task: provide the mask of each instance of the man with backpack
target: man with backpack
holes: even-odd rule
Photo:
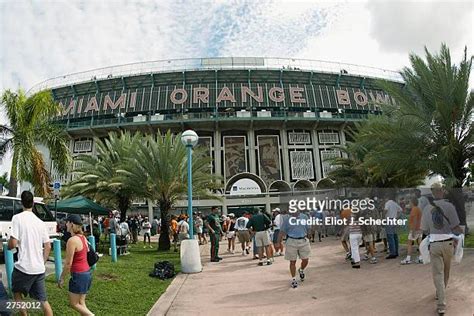
[[[430,204],[426,206],[422,216],[421,225],[421,230],[429,231],[430,251],[430,257],[434,284],[436,289],[437,309],[438,314],[444,315],[446,308],[445,289],[448,283],[451,264],[451,260],[453,256],[455,245],[455,241],[452,235],[461,233],[460,222],[454,205],[447,201],[444,197],[445,192],[443,186],[439,183],[434,183],[431,188],[434,197],[434,201],[430,201]]]

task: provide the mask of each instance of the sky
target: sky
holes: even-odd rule
[[[236,1],[215,0],[211,1],[135,1],[131,0],[97,1],[44,1],[0,0],[0,90],[22,88],[26,90],[45,79],[101,67],[144,61],[184,58],[232,56],[281,57],[302,58],[350,63],[394,70],[398,70],[409,64],[409,53],[423,54],[425,45],[430,51],[437,51],[443,41],[449,45],[454,62],[461,58],[465,45],[472,56],[474,32],[474,1],[389,1],[377,0],[355,1],[281,1],[272,0]],[[0,163],[0,172],[9,171],[11,158],[8,154]],[[7,122],[0,108],[0,125]],[[474,79],[471,75],[471,88]]]

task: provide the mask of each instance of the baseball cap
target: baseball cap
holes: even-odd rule
[[[441,189],[443,188],[443,184],[440,182],[436,182],[431,185],[431,189]]]
[[[66,221],[66,222],[70,222],[77,225],[82,225],[82,221],[80,216],[76,214],[71,214],[67,216]]]

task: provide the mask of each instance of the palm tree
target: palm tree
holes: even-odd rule
[[[43,154],[38,150],[37,145],[44,145],[49,151],[56,170],[60,175],[66,174],[71,162],[71,158],[68,148],[69,138],[63,127],[54,123],[51,119],[60,113],[61,108],[53,99],[50,91],[43,91],[27,96],[21,89],[17,92],[6,90],[1,97],[1,104],[4,108],[10,125],[0,125],[0,134],[2,138],[0,145],[0,158],[8,151],[13,151],[12,165],[10,175],[10,185],[9,196],[17,196],[17,181],[29,181],[35,187],[35,194],[44,196],[51,192],[49,185],[51,181],[50,175],[45,166]]]
[[[76,178],[65,186],[63,194],[66,198],[78,195],[83,195],[107,205],[112,205],[118,208],[121,214],[121,218],[125,218],[127,212],[133,199],[137,197],[135,188],[127,185],[119,180],[117,170],[130,159],[133,159],[137,149],[138,144],[142,141],[143,137],[140,133],[136,133],[132,136],[130,132],[122,132],[121,134],[109,133],[108,139],[102,140],[96,138],[94,141],[96,145],[97,155],[93,156],[89,155],[80,155],[75,159],[79,162],[79,166],[74,172]]]
[[[474,156],[474,127],[473,118],[474,98],[473,92],[469,92],[469,78],[473,57],[468,57],[466,48],[460,65],[453,65],[449,49],[443,43],[439,54],[432,54],[425,48],[426,62],[420,57],[414,54],[410,55],[411,68],[405,68],[400,72],[405,82],[404,88],[388,82],[380,82],[380,86],[397,101],[396,106],[385,106],[384,115],[371,118],[364,124],[359,127],[358,138],[363,145],[377,149],[368,154],[366,158],[371,164],[388,173],[400,170],[424,170],[428,173],[442,175],[447,186],[454,189],[451,193],[458,198],[462,198],[459,190],[467,179],[468,167]],[[460,200],[457,210],[462,225],[465,225],[464,203]]]
[[[345,153],[345,157],[334,158],[330,162],[333,167],[331,171],[328,173],[328,177],[332,183],[324,182],[322,184],[328,184],[332,187],[345,188],[366,188],[369,194],[379,194],[377,188],[407,188],[421,185],[427,173],[423,170],[417,170],[414,166],[410,168],[387,172],[383,170],[369,158],[372,153],[377,153],[378,147],[370,148],[365,147],[358,139],[358,133],[353,133],[354,141],[348,143],[343,147],[336,147]]]
[[[3,189],[7,189],[8,191],[9,186],[8,173],[6,172],[1,176],[0,177],[0,195],[3,193]]]
[[[122,181],[131,187],[135,188],[141,197],[158,201],[160,210],[162,227],[159,242],[158,250],[170,250],[169,227],[169,213],[176,201],[186,196],[187,188],[187,158],[185,146],[181,143],[180,135],[172,135],[169,131],[164,135],[150,135],[146,137],[146,142],[139,143],[135,158],[130,159],[119,172],[122,176]],[[192,168],[193,178],[193,196],[198,196],[204,198],[218,198],[211,190],[220,188],[219,179],[208,171],[210,160],[198,148],[193,154]]]

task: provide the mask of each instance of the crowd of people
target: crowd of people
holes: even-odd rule
[[[245,212],[238,217],[234,214],[222,215],[219,207],[213,207],[210,214],[204,216],[198,212],[193,214],[193,229],[200,245],[210,242],[210,261],[217,263],[224,259],[219,249],[220,241],[226,239],[227,253],[231,255],[236,253],[236,238],[240,244],[239,251],[243,257],[251,255],[259,267],[272,265],[276,257],[283,255],[289,261],[290,287],[295,288],[306,279],[306,272],[311,252],[311,243],[321,242],[330,236],[340,239],[347,260],[354,269],[360,269],[362,260],[377,264],[377,243],[382,241],[387,260],[399,258],[399,237],[400,227],[393,225],[360,225],[358,218],[391,219],[408,218],[407,255],[399,264],[423,263],[421,256],[413,260],[414,244],[419,245],[424,236],[428,237],[437,305],[439,314],[445,313],[446,303],[445,289],[449,279],[450,265],[458,235],[463,231],[454,205],[445,199],[445,190],[439,183],[432,186],[432,196],[422,196],[419,190],[412,191],[407,201],[400,199],[397,203],[395,191],[376,201],[376,208],[355,211],[350,208],[339,210],[313,210],[290,212],[275,207],[270,214],[260,210],[255,213]],[[9,249],[18,248],[18,258],[12,276],[12,290],[15,300],[20,301],[26,293],[41,303],[45,315],[53,315],[47,300],[45,285],[45,263],[48,258],[51,247],[45,224],[32,213],[33,195],[25,190],[21,196],[24,211],[13,217],[11,237],[8,244]],[[66,254],[63,271],[57,286],[63,287],[66,275],[70,274],[69,289],[69,304],[82,315],[94,315],[86,306],[86,296],[90,288],[92,279],[87,259],[88,245],[85,237],[87,226],[79,215],[69,215],[66,219],[66,231],[69,235],[66,246]],[[109,218],[97,218],[93,223],[92,234],[96,225],[102,227],[106,236],[113,233],[126,243],[138,243],[138,235],[143,234],[143,247],[151,247],[150,236],[161,233],[161,221],[155,217],[151,223],[147,216],[136,215],[121,219],[117,211]],[[181,241],[190,239],[190,222],[186,215],[172,216],[169,223],[169,236],[176,252]],[[348,220],[345,225],[336,225],[337,221],[325,222],[326,217]],[[310,225],[308,219],[318,219],[321,225]],[[366,253],[361,256],[361,249]]]

